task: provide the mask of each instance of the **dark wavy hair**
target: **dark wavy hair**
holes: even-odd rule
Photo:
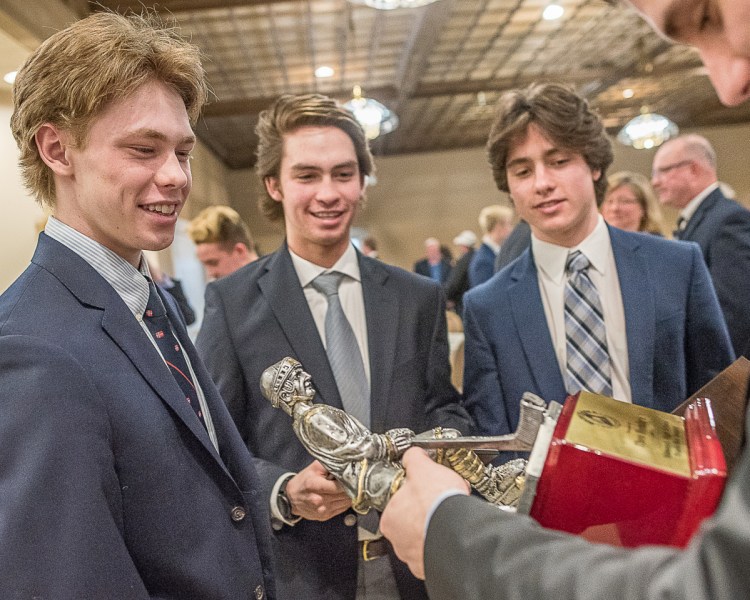
[[[533,122],[555,144],[562,148],[580,154],[591,170],[599,170],[601,175],[594,185],[598,205],[602,203],[607,188],[606,171],[613,161],[612,145],[600,118],[589,106],[588,102],[568,86],[557,83],[535,83],[523,89],[512,90],[503,94],[498,101],[495,117],[486,147],[496,185],[501,191],[509,192],[506,168],[507,158],[512,144],[525,136],[529,127]]]

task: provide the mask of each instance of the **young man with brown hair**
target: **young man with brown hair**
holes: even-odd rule
[[[256,456],[276,529],[277,581],[280,597],[287,599],[331,600],[425,598],[424,588],[394,556],[375,526],[354,515],[349,497],[295,437],[287,415],[273,408],[260,392],[261,372],[287,355],[298,360],[312,377],[317,393],[315,401],[346,409],[375,433],[402,426],[420,432],[439,424],[467,431],[468,418],[450,381],[444,296],[438,283],[361,255],[350,241],[351,225],[363,200],[365,178],[374,168],[364,131],[351,113],[330,98],[313,94],[300,96],[284,95],[261,114],[257,128],[259,140],[257,171],[267,192],[261,202],[266,215],[285,224],[286,240],[281,248],[246,268],[207,286],[205,316],[197,344],[248,446]]]

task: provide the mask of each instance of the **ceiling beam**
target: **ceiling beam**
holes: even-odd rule
[[[300,0],[99,0],[97,5],[92,5],[92,10],[99,10],[103,8],[122,13],[130,11],[139,13],[145,8],[175,14],[187,12],[195,12],[207,10],[259,6],[286,3]]]
[[[278,96],[258,98],[211,102],[205,107],[202,114],[204,118],[236,116],[246,114],[256,114],[271,106]],[[389,101],[397,96],[399,91],[394,87],[389,86],[380,88],[367,88],[366,96],[383,101]],[[342,99],[350,99],[353,91],[349,88],[345,88],[334,92],[330,92],[326,94],[330,97]]]

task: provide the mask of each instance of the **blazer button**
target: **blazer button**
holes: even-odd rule
[[[357,522],[357,520],[356,515],[352,514],[346,514],[344,518],[344,524],[347,526],[354,526]]]
[[[263,587],[259,584],[255,589],[255,598],[258,600],[262,600],[265,596]]]
[[[234,506],[231,511],[231,517],[233,521],[238,522],[242,521],[246,515],[246,510],[241,506]]]

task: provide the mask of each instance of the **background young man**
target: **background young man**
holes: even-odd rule
[[[468,418],[450,381],[444,297],[439,283],[359,254],[350,240],[351,225],[364,198],[364,178],[374,170],[364,131],[351,114],[329,98],[320,95],[283,96],[260,117],[257,130],[260,141],[257,170],[267,192],[261,205],[266,215],[276,220],[283,219],[287,239],[280,249],[245,268],[207,287],[205,317],[197,344],[245,440],[258,460],[276,529],[277,579],[280,596],[289,600],[314,599],[425,598],[424,588],[392,554],[382,537],[352,512],[349,498],[295,438],[289,417],[262,397],[259,383],[263,370],[288,355],[297,359],[311,376],[318,392],[315,401],[346,409],[376,433],[398,426],[421,431],[440,424],[467,431]]]

